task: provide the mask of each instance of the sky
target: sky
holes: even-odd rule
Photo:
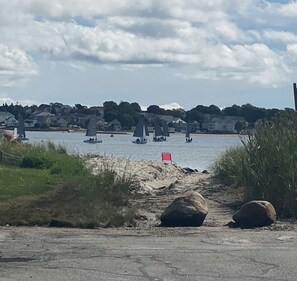
[[[0,0],[0,103],[15,103],[27,105],[56,102],[72,105],[79,103],[86,106],[101,105],[106,101],[126,102],[137,102],[142,106],[155,105],[171,107],[181,107],[188,110],[199,104],[208,106],[214,104],[221,108],[249,103],[259,107],[278,108],[294,107],[292,84],[297,81],[297,2],[281,0],[141,0]]]

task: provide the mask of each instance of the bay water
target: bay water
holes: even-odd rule
[[[152,142],[152,136],[149,136],[147,144],[136,144],[132,143],[133,138],[131,134],[114,134],[114,138],[107,134],[101,134],[102,143],[92,144],[83,142],[86,138],[83,132],[52,132],[29,131],[26,135],[29,139],[29,143],[41,144],[50,141],[57,145],[61,145],[67,149],[68,153],[78,154],[82,155],[85,154],[120,157],[121,158],[135,160],[157,160],[161,161],[161,156],[162,152],[166,152],[171,153],[173,162],[182,167],[189,167],[201,171],[205,169],[209,169],[217,157],[228,148],[241,145],[241,141],[239,135],[222,135],[200,134],[192,135],[193,141],[190,143],[186,143],[184,134],[174,133],[164,142]]]

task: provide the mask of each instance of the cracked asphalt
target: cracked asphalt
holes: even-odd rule
[[[296,231],[271,231],[266,229],[246,230],[223,227],[212,227],[186,228],[177,230],[170,228],[156,231],[152,229],[147,231],[135,229],[104,229],[94,230],[22,227],[0,227],[0,281],[25,280],[51,281],[74,280],[85,280],[165,281],[174,280],[192,281],[201,280],[297,280],[297,235]]]

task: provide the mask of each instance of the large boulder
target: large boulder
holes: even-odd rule
[[[164,226],[174,227],[197,226],[201,226],[208,212],[207,204],[205,200],[202,195],[197,192],[189,192],[175,199],[164,211],[161,216],[161,225]]]
[[[275,222],[276,218],[276,213],[275,209],[271,203],[267,201],[250,201],[243,205],[238,211],[234,213],[233,218],[234,221],[236,226],[246,228],[260,227],[264,226],[268,226]]]

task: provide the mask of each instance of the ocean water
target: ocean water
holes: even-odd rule
[[[162,152],[167,152],[171,153],[173,162],[182,167],[189,167],[197,169],[200,171],[210,168],[216,158],[224,151],[228,148],[241,145],[240,137],[236,135],[214,135],[202,134],[192,135],[193,141],[186,144],[184,135],[176,133],[171,135],[166,142],[152,142],[152,136],[149,136],[147,144],[136,144],[132,143],[133,138],[131,134],[114,134],[114,138],[107,134],[99,135],[104,142],[97,144],[91,144],[82,142],[86,139],[83,132],[32,132],[30,131],[26,134],[29,139],[28,143],[45,143],[48,141],[64,146],[69,153],[82,154],[88,154],[114,156],[127,159],[138,160],[157,160],[161,161],[161,156]]]

